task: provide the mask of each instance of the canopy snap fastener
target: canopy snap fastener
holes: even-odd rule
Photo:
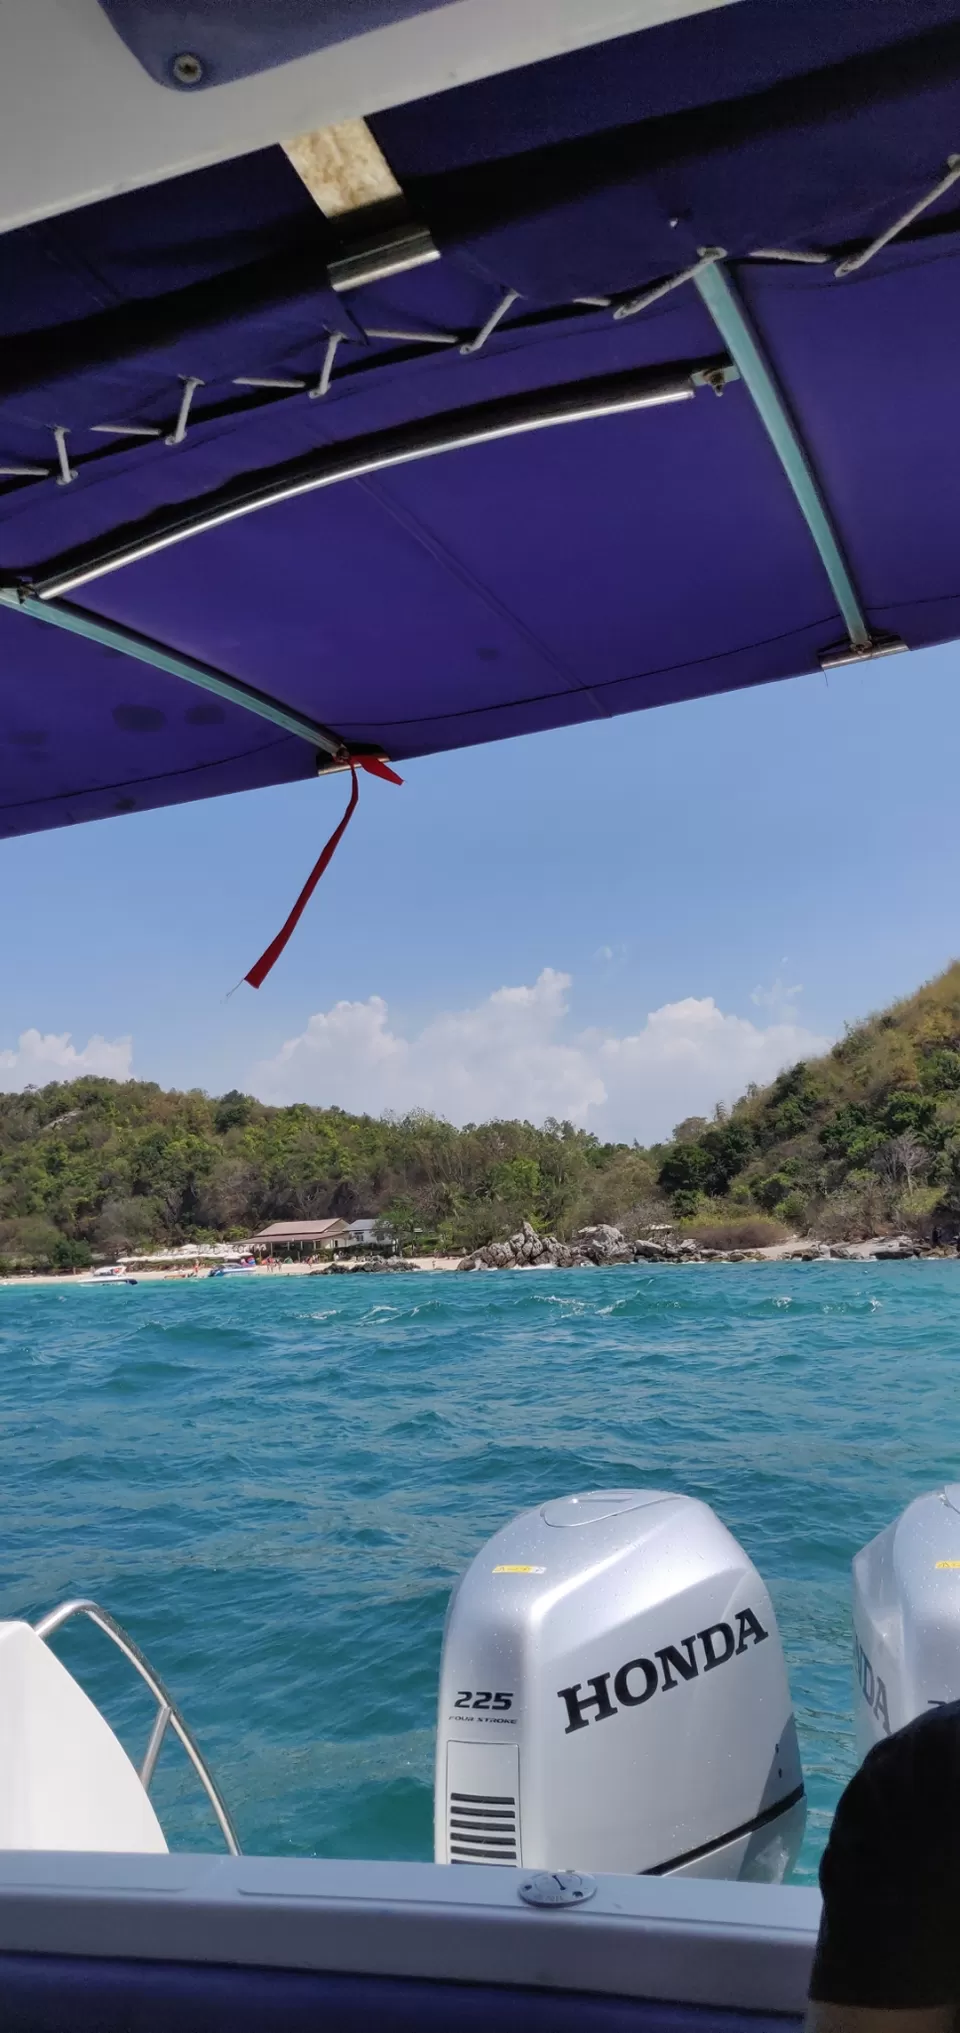
[[[473,339],[462,344],[459,349],[462,356],[468,356],[479,352],[521,293],[513,289],[507,289],[499,304]]]
[[[168,446],[177,446],[184,440],[191,407],[196,390],[204,385],[202,378],[193,376],[181,377],[183,389],[177,421],[173,432],[166,437],[165,442]]]
[[[233,386],[295,392],[302,391],[306,386],[305,380],[266,376],[234,376]]]
[[[310,400],[325,396],[329,389],[335,359],[338,348],[345,338],[345,334],[336,331],[329,333],[319,379],[315,387],[309,391]]]
[[[748,258],[752,260],[763,260],[806,265],[821,265],[829,263],[831,257],[827,253],[811,250],[797,250],[770,248],[754,249]]]
[[[150,439],[159,437],[163,434],[159,428],[143,426],[105,423],[89,426],[92,433],[126,437],[146,438]]]
[[[380,338],[413,344],[439,345],[443,346],[459,344],[458,334],[439,331],[414,331],[391,327],[380,328],[367,326],[363,335],[368,339]]]
[[[67,485],[77,477],[77,470],[70,465],[66,447],[66,439],[69,434],[69,427],[55,426],[53,430],[57,451],[58,460],[60,468],[57,485]]]
[[[859,270],[947,191],[960,177],[960,154],[951,154],[947,160],[947,172],[930,191],[899,217],[860,253],[842,260],[834,271],[837,278],[842,278]]]
[[[668,279],[654,285],[635,296],[619,304],[613,313],[614,321],[621,321],[636,314],[687,282],[695,279],[705,270],[725,258],[726,250],[718,247],[698,249],[699,259],[695,263]]]

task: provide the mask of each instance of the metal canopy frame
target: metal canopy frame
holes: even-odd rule
[[[170,136],[145,173],[104,179],[101,169],[69,202],[199,167],[203,159],[232,163],[209,199],[198,188],[197,248],[172,266],[168,232],[151,221],[150,205],[132,210],[114,247],[112,225],[77,227],[77,253],[104,230],[117,284],[105,310],[98,297],[37,294],[29,263],[22,286],[24,331],[17,320],[4,375],[21,462],[0,463],[0,478],[43,481],[48,488],[0,489],[13,526],[10,566],[0,575],[0,604],[250,712],[310,751],[318,767],[342,767],[348,759],[342,735],[286,704],[284,693],[324,710],[317,670],[297,688],[257,636],[240,663],[266,690],[140,632],[168,625],[147,610],[156,585],[186,588],[196,626],[184,639],[232,663],[229,633],[234,545],[195,550],[184,576],[134,573],[123,584],[129,626],[99,615],[96,581],[221,524],[343,481],[355,481],[517,433],[689,399],[702,387],[743,378],[751,400],[748,412],[734,399],[732,454],[723,459],[716,432],[677,432],[681,457],[670,512],[682,523],[700,484],[707,512],[719,516],[729,490],[729,458],[744,452],[743,487],[762,491],[772,507],[769,555],[785,559],[784,584],[740,571],[736,527],[715,622],[707,612],[696,647],[707,653],[671,662],[687,580],[684,545],[678,544],[650,627],[642,598],[634,598],[628,561],[618,571],[612,708],[889,654],[905,644],[879,624],[888,617],[920,643],[941,625],[908,618],[921,606],[938,606],[950,626],[957,594],[933,593],[884,605],[864,558],[870,551],[870,502],[849,496],[838,480],[835,503],[826,452],[818,473],[817,425],[805,443],[807,401],[829,395],[835,417],[843,334],[864,332],[852,293],[835,320],[833,296],[821,299],[817,341],[807,340],[803,314],[765,310],[763,291],[753,296],[750,263],[811,263],[840,288],[892,244],[957,233],[955,212],[924,216],[960,183],[960,156],[952,153],[960,45],[951,0],[929,0],[932,23],[918,26],[910,0],[899,0],[897,20],[833,35],[828,0],[810,10],[826,34],[813,40],[794,24],[757,53],[722,0],[625,0],[631,31],[703,11],[717,14],[708,34],[633,35],[622,51],[608,24],[544,43],[535,37],[537,60],[596,42],[595,70],[566,60],[529,78],[530,111],[508,89],[438,95],[439,109],[418,73],[416,94],[397,85],[395,67],[387,99],[311,102],[309,133],[305,114],[248,125],[253,88],[242,76],[229,87],[243,113],[244,150],[276,135],[317,206],[329,221],[350,215],[350,227],[320,233],[268,175],[253,174],[248,187],[225,130],[213,150],[194,128],[196,99],[169,93],[154,111],[192,128]],[[381,657],[372,634],[360,657],[357,688],[345,685],[349,705],[330,706],[345,724],[376,733],[381,713],[404,749],[422,724],[427,744],[493,738],[527,707],[523,725],[543,725],[562,715],[551,693],[534,699],[516,697],[522,674],[511,672],[502,696],[474,671],[464,687],[469,704],[447,711],[448,692],[433,680],[453,621],[440,622],[421,671],[410,634],[401,631],[401,689],[423,712],[408,716],[369,668]],[[603,319],[591,319],[582,333],[579,309],[607,312],[615,340],[624,320],[642,317],[674,291],[684,293],[676,322],[654,328],[637,349],[661,364],[479,402],[477,382],[420,373],[418,361],[361,349],[368,339],[436,358],[435,347],[472,357],[487,350],[480,387],[514,387],[551,372],[636,357],[630,345],[593,349]],[[329,201],[313,148],[331,119],[382,119],[364,132],[387,184],[347,204]],[[286,598],[293,601],[291,638],[309,668],[309,605],[304,575],[315,521],[330,532],[330,518],[294,513],[289,528],[292,546],[303,544]],[[297,751],[275,742],[276,757],[220,757],[234,772],[201,781],[200,795],[297,768]],[[443,286],[414,283],[376,298],[367,321],[351,299],[365,283],[428,260],[446,268]],[[512,30],[502,52],[507,62],[472,59],[443,85],[500,72],[521,78],[522,58]],[[309,411],[261,418],[262,396],[303,397],[306,403],[333,393],[336,400],[312,429]],[[76,653],[78,691],[111,693],[117,677],[96,657]],[[184,728],[170,744],[178,762],[153,797],[183,795],[184,756],[194,756],[198,742]],[[70,684],[51,643],[27,644],[51,688]],[[454,490],[481,497],[488,476],[486,461],[457,468]],[[639,108],[626,87],[636,41],[652,93]],[[20,413],[14,401],[62,387],[65,409]],[[592,343],[546,354],[538,350],[536,326]],[[45,799],[25,799],[15,825],[59,822],[62,807],[35,813]],[[19,218],[55,216],[63,207],[31,192]],[[202,234],[216,248],[221,222],[241,232],[226,254],[201,252]],[[355,565],[349,526],[331,537],[330,557]],[[378,552],[383,583],[404,570],[400,546]],[[123,146],[142,156],[143,90]],[[718,359],[663,362],[662,352],[718,348]],[[154,439],[134,470],[124,462],[125,440]],[[648,638],[647,669],[627,673],[637,636]],[[272,95],[294,76],[289,64],[254,89]],[[98,768],[76,751],[77,771],[89,791]],[[758,640],[728,642],[744,615]],[[584,611],[585,663],[599,624]],[[535,111],[541,82],[552,101],[550,121]],[[794,606],[783,597],[791,572],[804,595]],[[630,428],[612,432],[611,472]],[[640,500],[650,530],[657,517],[657,498]],[[200,129],[227,104],[211,96]],[[743,493],[743,527],[752,526],[754,503]],[[756,526],[759,569],[768,550],[759,521]],[[578,668],[574,688],[597,706]],[[427,418],[415,415],[433,401],[449,407]],[[196,68],[183,86],[215,82]],[[53,488],[66,488],[68,504],[61,515]],[[131,395],[130,421],[112,405]],[[18,794],[21,773],[13,756],[8,768]],[[850,168],[864,173],[851,201]],[[605,462],[606,434],[599,434],[598,471]],[[43,443],[47,463],[33,464],[36,443]],[[557,0],[562,12],[578,11],[578,0]],[[929,142],[915,143],[915,113]],[[270,588],[261,589],[258,603],[269,612]],[[481,0],[461,0],[478,19]],[[775,632],[785,606],[792,625]],[[636,481],[624,489],[637,507]],[[56,0],[35,0],[45,15]],[[336,398],[374,397],[340,406]]]
[[[687,400],[706,387],[719,394],[728,380],[738,379],[738,369],[725,354],[658,370],[640,370],[535,392],[434,417],[414,427],[396,428],[315,454],[250,481],[249,477],[193,506],[131,529],[124,538],[65,562],[43,568],[26,582],[0,588],[0,606],[130,657],[228,701],[310,744],[322,759],[338,764],[346,757],[346,745],[335,732],[295,712],[262,691],[118,623],[106,621],[61,596],[128,564],[244,515],[296,496],[417,460],[517,434]]]
[[[692,399],[701,387],[721,388],[739,372],[726,353],[651,369],[645,368],[552,387],[440,413],[411,425],[397,426],[315,451],[262,473],[246,475],[187,507],[175,506],[87,547],[22,573],[22,582],[44,603],[65,597],[89,582],[179,542],[276,503],[402,465],[519,434]]]
[[[518,434],[688,400],[706,386],[721,394],[727,382],[742,378],[797,503],[842,616],[848,640],[826,646],[819,657],[823,667],[885,655],[906,647],[899,638],[872,632],[820,480],[720,248],[710,248],[689,269],[613,311],[616,316],[643,310],[666,290],[691,282],[727,350],[718,356],[556,386],[448,412],[313,452],[263,473],[244,476],[184,508],[176,506],[40,566],[15,585],[0,586],[0,605],[146,664],[228,701],[313,746],[319,764],[343,762],[346,746],[335,732],[288,708],[278,699],[120,624],[106,621],[65,598],[85,585],[180,542],[277,503],[395,467]],[[516,294],[509,292],[472,347],[484,341]]]
[[[120,625],[104,621],[87,611],[69,604],[40,599],[22,588],[0,588],[0,605],[151,666],[228,701],[302,739],[331,759],[339,759],[345,753],[343,741],[329,730],[299,714],[252,686],[168,649],[164,645]]]
[[[838,660],[835,651],[824,652],[836,661],[858,660],[906,647],[898,640],[874,638],[814,466],[765,355],[758,335],[730,275],[721,260],[704,260],[689,276],[739,370],[797,502],[835,596],[849,636],[849,647]]]

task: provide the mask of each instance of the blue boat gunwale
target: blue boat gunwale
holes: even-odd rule
[[[58,1956],[308,1970],[472,1984],[498,1984],[752,2013],[802,2013],[820,1910],[819,1895],[813,1888],[700,1879],[599,1876],[597,1894],[582,1908],[547,1911],[531,1908],[518,1897],[524,1870],[480,1865],[180,1854],[150,1856],[0,1852],[0,2001],[4,1955]]]

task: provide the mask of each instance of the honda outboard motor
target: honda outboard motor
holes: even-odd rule
[[[593,1492],[551,1501],[516,1518],[485,1545],[455,1590],[448,1613],[441,1668],[435,1802],[437,1861],[779,1880],[791,1865],[802,1841],[805,1811],[802,1776],[783,1654],[768,1593],[744,1551],[704,1503],[668,1492],[635,1489]]]
[[[861,1759],[876,1742],[934,1706],[960,1698],[960,1484],[950,1484],[913,1501],[900,1517],[859,1552],[853,1562],[853,1602],[856,1741]]]

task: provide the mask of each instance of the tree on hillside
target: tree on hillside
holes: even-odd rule
[[[421,1227],[419,1211],[410,1199],[398,1195],[389,1203],[377,1220],[376,1235],[378,1241],[394,1242],[401,1256],[412,1245]]]
[[[214,1107],[214,1126],[217,1133],[222,1135],[231,1129],[244,1126],[252,1120],[258,1105],[253,1098],[244,1094],[237,1090],[230,1090],[217,1101]]]
[[[91,1249],[85,1242],[64,1237],[59,1237],[51,1252],[51,1262],[54,1270],[83,1270],[89,1268],[93,1261]]]
[[[905,1130],[882,1147],[873,1161],[877,1171],[895,1185],[902,1185],[909,1191],[915,1180],[928,1169],[930,1162],[930,1153],[911,1130]]]
[[[540,1167],[535,1157],[517,1157],[493,1167],[489,1180],[489,1196],[502,1210],[508,1224],[515,1228],[525,1219],[534,1220],[537,1214],[541,1188]]]
[[[708,1119],[702,1116],[689,1116],[676,1125],[673,1132],[673,1141],[677,1144],[687,1144],[699,1142],[708,1127]]]
[[[745,1167],[755,1150],[754,1131],[749,1121],[733,1117],[706,1129],[697,1141],[675,1143],[660,1167],[658,1182],[661,1190],[671,1195],[678,1213],[692,1212],[691,1197],[702,1193],[717,1198],[725,1194],[733,1180]]]

